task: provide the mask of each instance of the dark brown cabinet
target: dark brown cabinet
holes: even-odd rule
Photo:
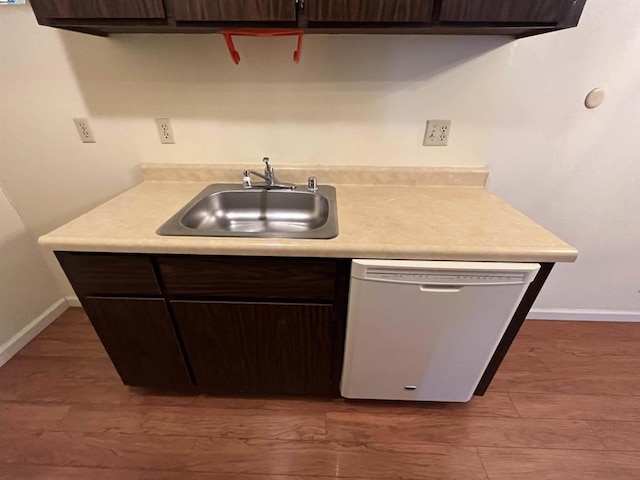
[[[577,26],[586,0],[169,0],[30,0],[39,24],[99,35],[108,35],[114,33],[218,33],[225,28],[267,28],[304,29],[306,33],[361,33],[490,35],[529,36]]]
[[[234,394],[262,394],[337,395],[342,364],[350,267],[350,260],[336,259],[262,257],[230,257],[187,255],[153,255],[56,252],[57,257],[78,296],[123,382],[128,385],[186,391]]]
[[[569,7],[573,4],[573,0],[442,0],[439,20],[443,22],[495,23],[532,24],[556,24],[562,19]]]
[[[176,0],[175,5],[175,19],[180,22],[206,21],[212,22],[296,22],[296,0]]]
[[[48,19],[158,19],[166,17],[162,0],[31,0],[32,7],[39,18]]]
[[[94,297],[86,297],[81,301],[92,324],[111,359],[114,366],[125,384],[133,386],[149,387],[173,390],[188,390],[192,387],[187,370],[164,300],[155,299]]]
[[[353,23],[424,23],[430,21],[433,8],[433,0],[386,0],[382,1],[362,0],[305,0],[305,13],[309,22],[321,22],[334,23],[338,22]]]
[[[207,302],[173,301],[172,306],[198,386],[201,390],[212,393],[248,393],[265,394],[328,395],[334,393],[336,388],[332,373],[334,355],[342,355],[342,349],[334,343],[336,317],[333,306],[303,304]]]
[[[240,257],[158,256],[157,263],[167,292],[172,295],[201,295],[206,296],[260,299],[294,299],[332,301],[336,295],[336,286],[337,262],[323,259],[306,259],[271,257]]]

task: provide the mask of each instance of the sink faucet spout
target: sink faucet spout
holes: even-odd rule
[[[274,168],[269,163],[269,158],[264,156],[263,161],[265,164],[264,174],[262,174],[252,170],[243,170],[243,185],[245,189],[255,188],[270,189],[287,189],[292,190],[296,189],[296,185],[289,183],[281,183],[276,180]],[[251,180],[251,174],[264,180],[265,184],[254,185]]]

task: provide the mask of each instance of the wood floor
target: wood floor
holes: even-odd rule
[[[124,388],[81,309],[70,309],[0,370],[0,480],[206,480],[272,480],[349,478],[368,479],[615,480],[640,479],[640,324],[611,324],[527,321],[487,395],[462,405],[365,402],[270,398],[227,398],[174,396]]]

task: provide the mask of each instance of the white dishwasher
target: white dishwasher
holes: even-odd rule
[[[340,393],[346,398],[462,402],[470,400],[480,379],[529,284],[535,277],[540,268],[539,264],[433,261],[353,260],[350,291],[344,364]]]

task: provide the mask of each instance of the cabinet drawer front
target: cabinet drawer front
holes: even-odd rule
[[[305,6],[307,17],[310,22],[383,22],[396,23],[409,22],[422,23],[430,21],[433,4],[433,0],[392,0],[388,1],[354,0],[307,0]]]
[[[445,22],[474,22],[526,24],[531,23],[546,23],[550,24],[557,23],[562,17],[567,8],[568,4],[566,0],[443,0],[439,20]]]
[[[191,384],[186,366],[165,303],[163,299],[135,299],[87,297],[82,302],[86,312],[99,337],[124,383],[133,386],[186,390],[191,389]]]
[[[166,292],[173,295],[199,295],[223,297],[305,299],[332,300],[335,294],[336,261],[321,259],[309,259],[253,257],[219,257],[181,256],[177,257],[161,256],[157,259]]]
[[[296,20],[296,0],[176,0],[175,5],[175,16],[177,21],[197,21],[230,22],[252,21],[259,22],[283,22]]]
[[[68,252],[56,252],[56,256],[75,291],[81,297],[88,295],[162,295],[156,280],[150,257],[142,255],[125,255],[91,254]]]
[[[267,304],[172,301],[172,307],[199,390],[212,393],[235,394],[304,394],[327,395],[335,393],[335,386],[332,380],[333,363],[343,351],[332,338],[335,326],[333,307],[325,305]]]
[[[137,19],[166,18],[162,0],[43,0],[32,0],[33,5],[39,17],[52,18],[81,19]]]

